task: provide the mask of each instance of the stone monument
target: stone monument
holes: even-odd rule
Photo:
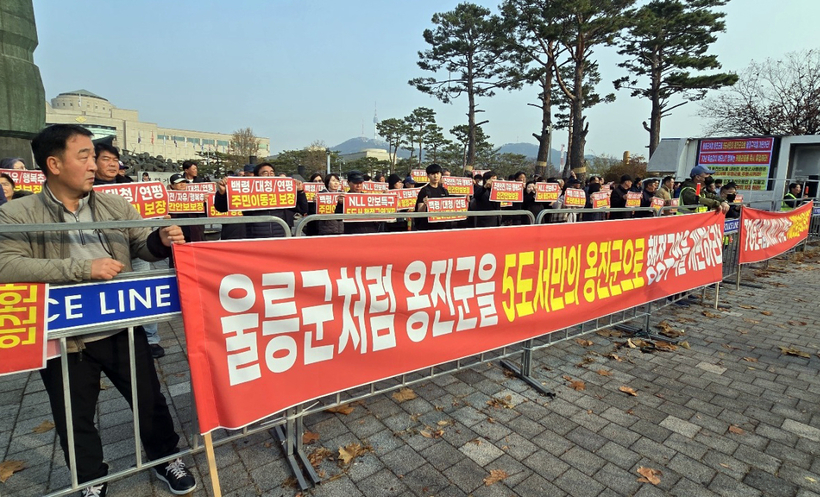
[[[0,0],[0,157],[22,157],[29,168],[34,168],[30,143],[31,138],[45,126],[45,95],[39,69],[34,63],[33,54],[38,42],[32,0]]]

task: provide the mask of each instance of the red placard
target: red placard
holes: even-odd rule
[[[582,208],[585,207],[586,201],[586,195],[583,189],[579,189],[567,188],[565,192],[564,199],[564,205],[567,207],[578,207]]]
[[[741,194],[736,194],[735,198],[733,203],[740,204],[744,203],[743,202],[743,195]]]
[[[365,193],[380,193],[388,191],[389,187],[388,183],[384,182],[366,181],[362,183],[362,191]]]
[[[662,198],[658,197],[652,197],[650,202],[650,206],[657,211],[661,210],[664,206],[666,201]]]
[[[606,208],[610,207],[610,192],[603,192],[599,191],[591,194],[591,202],[594,209]]]
[[[456,176],[442,176],[441,180],[443,186],[447,189],[450,194],[456,196],[465,195],[474,196],[474,182],[471,178]]]
[[[469,203],[466,196],[461,197],[451,197],[427,198],[427,210],[434,213],[441,212],[467,212]],[[450,221],[458,221],[466,219],[468,216],[432,216],[427,220],[431,223]]]
[[[558,200],[561,192],[561,188],[559,184],[555,183],[547,183],[539,182],[535,184],[536,190],[535,202],[554,202]]]
[[[513,181],[493,180],[490,195],[490,201],[503,202],[523,202],[524,184],[517,181]]]
[[[168,190],[168,212],[172,214],[195,213],[202,213],[206,212],[206,202],[209,194],[207,192],[191,191],[186,191]]]
[[[710,213],[673,217],[610,221],[607,230],[579,230],[576,223],[450,231],[429,231],[365,236],[367,251],[362,250],[362,237],[334,237],[330,246],[309,238],[229,241],[175,245],[184,326],[201,432],[245,426],[289,407],[339,391],[502,347],[674,294],[722,280],[722,216]]]
[[[316,194],[326,188],[323,182],[305,182],[303,184],[304,192],[308,202],[314,201]]]
[[[344,199],[344,214],[365,214],[388,213],[395,213],[397,205],[396,196],[391,193],[382,194],[374,193],[346,193]],[[344,222],[361,222],[388,221],[396,218],[387,218],[383,219],[345,219]]]
[[[24,170],[0,169],[0,173],[9,175],[15,183],[15,190],[20,190],[29,191],[33,193],[38,193],[42,190],[42,186],[45,181],[45,174],[38,170]]]
[[[428,183],[428,177],[425,169],[412,169],[410,174],[414,182],[424,184]]]
[[[338,192],[323,192],[315,194],[316,210],[316,214],[334,214],[337,206],[339,197],[347,194],[345,194]]]
[[[739,263],[744,264],[763,261],[784,253],[807,238],[812,212],[812,204],[808,203],[796,209],[786,212],[772,212],[749,208],[743,208],[741,213]]]
[[[169,213],[168,208],[168,194],[163,184],[158,181],[150,181],[152,182],[130,183],[124,183],[105,185],[97,185],[93,187],[95,191],[102,193],[106,193],[119,195],[125,198],[133,205],[143,219],[159,218],[163,217]]]
[[[227,198],[229,211],[238,210],[262,210],[288,208],[295,207],[297,194],[296,182],[293,178],[279,177],[228,177],[227,182]]]
[[[46,283],[12,283],[0,285],[0,375],[45,368],[46,360],[46,342],[45,335],[47,326],[46,315]]]
[[[217,188],[216,183],[212,182],[201,182],[199,183],[188,183],[186,190],[190,192],[196,192],[217,193]]]
[[[418,188],[405,188],[393,190],[393,191],[397,197],[397,211],[414,210],[418,196],[421,189],[420,187]]]
[[[242,216],[242,211],[237,211],[221,212],[215,209],[215,194],[208,194],[207,201],[207,217],[221,217],[238,216]]]
[[[627,192],[626,197],[626,207],[640,207],[640,205],[642,194],[639,192]]]

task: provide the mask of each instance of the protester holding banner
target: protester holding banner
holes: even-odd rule
[[[664,200],[664,206],[670,206],[673,197],[674,185],[674,178],[671,176],[665,176],[662,180],[660,186],[656,192],[656,196]],[[671,211],[662,211],[662,215],[667,215],[671,214]]]
[[[306,226],[315,225],[311,233],[317,236],[344,234],[344,224],[342,220],[318,220],[310,223]],[[343,212],[343,206],[341,194],[341,182],[339,176],[335,173],[331,173],[324,177],[324,183],[325,187],[321,193],[339,193],[340,195],[336,205],[334,213],[339,214]],[[315,213],[316,206],[316,202],[312,202]]]
[[[186,242],[201,241],[205,241],[205,228],[202,224],[198,226],[181,226]],[[176,191],[185,191],[189,182],[182,174],[176,173],[169,178],[169,189]],[[182,219],[206,217],[204,206],[202,212],[196,213],[197,212],[185,213],[171,214],[171,219]],[[173,258],[169,260],[170,267],[174,267]]]
[[[412,220],[408,218],[397,218],[396,222],[384,223],[384,232],[401,232],[410,231],[412,226],[411,223]],[[390,190],[399,190],[404,188],[404,183],[401,177],[394,173],[387,178],[388,188]]]
[[[296,212],[303,215],[307,214],[307,200],[301,182],[296,182],[296,206],[292,208],[249,210],[243,211],[243,216],[251,217],[258,216],[275,216],[284,220],[288,226],[292,228]],[[273,222],[250,222],[245,224],[246,237],[251,239],[284,237],[286,235],[281,225]],[[220,212],[228,212],[227,181],[224,177],[217,184],[218,190],[214,198],[214,208]],[[274,168],[270,163],[264,162],[255,166],[252,175],[256,177],[271,177],[275,176]]]
[[[643,181],[643,187],[641,191],[640,207],[645,208],[652,207],[652,198],[657,196],[656,195],[659,183],[657,178],[649,178]],[[637,218],[648,217],[653,217],[654,213],[651,211],[635,211],[633,216]]]
[[[610,208],[626,208],[627,194],[631,189],[633,185],[633,181],[630,175],[625,174],[621,176],[618,186],[612,189],[610,200]],[[624,212],[610,212],[610,219],[627,219],[632,217],[632,212],[622,211]]]
[[[600,182],[590,182],[587,187],[587,196],[585,205],[585,209],[592,209],[593,207],[592,198],[593,194],[600,192],[602,186]],[[606,220],[606,212],[586,212],[582,214],[582,221],[601,221]]]
[[[427,212],[426,198],[438,198],[451,196],[448,191],[441,183],[442,169],[440,165],[434,163],[426,166],[426,171],[428,179],[428,184],[421,188],[417,200],[415,210],[418,212]],[[451,223],[441,223],[431,224],[427,222],[427,219],[421,218],[417,218],[414,224],[418,230],[447,229],[451,228]]]
[[[790,183],[788,187],[788,191],[785,195],[781,205],[781,211],[787,211],[792,210],[802,204],[802,201],[799,199],[803,196],[801,193],[801,184],[797,183]]]
[[[363,221],[359,222],[343,222],[344,234],[369,234],[381,232],[383,229],[383,223],[376,221]],[[366,180],[366,175],[354,170],[347,173],[347,180],[349,185],[349,189],[348,193],[364,193],[363,184]]]
[[[130,404],[132,400],[131,373],[135,373],[140,425],[140,437],[148,458],[154,460],[178,453],[179,436],[174,431],[173,421],[162,393],[145,334],[138,330],[134,331],[135,363],[131,364],[129,358],[129,333],[125,330],[116,330],[67,339],[69,384],[78,481],[82,483],[105,476],[109,467],[103,460],[102,444],[94,421],[102,371]],[[63,283],[110,279],[124,271],[130,271],[132,255],[154,261],[170,256],[172,243],[185,243],[180,227],[171,226],[152,231],[148,228],[106,229],[59,232],[0,233],[0,283],[29,282]],[[31,141],[34,155],[47,180],[41,192],[0,208],[0,224],[24,224],[98,222],[121,220],[139,220],[140,216],[131,204],[120,196],[94,192],[92,188],[97,168],[90,131],[78,125],[57,124],[44,129]],[[65,457],[69,462],[68,441],[61,359],[51,359],[40,373],[50,400],[55,425]],[[183,494],[193,490],[197,483],[178,458],[155,469],[159,478],[167,482],[173,493]],[[83,495],[106,496],[107,484],[85,488]]]
[[[690,173],[690,178],[684,181],[681,186],[679,194],[679,202],[678,213],[688,213],[692,212],[690,208],[684,207],[698,205],[695,212],[705,212],[711,209],[725,213],[729,211],[729,204],[717,195],[706,192],[704,186],[706,178],[715,172],[703,166],[698,165],[693,168]]]
[[[722,199],[729,203],[730,207],[726,214],[726,219],[736,219],[740,217],[741,213],[741,204],[735,204],[737,185],[733,182],[730,181],[721,187],[720,191],[720,195]]]
[[[206,181],[204,178],[198,176],[198,164],[194,161],[188,160],[183,162],[183,172],[185,179],[192,183],[198,183]]]
[[[544,203],[536,201],[536,183],[535,179],[530,181],[526,182],[524,192],[524,199],[522,206],[524,209],[529,211],[537,218],[538,214],[545,208]],[[529,224],[528,218],[527,221],[521,224]]]
[[[497,178],[497,174],[491,170],[485,172],[482,177],[481,183],[474,184],[474,196],[470,206],[470,210],[485,212],[492,211],[500,211],[501,207],[499,202],[491,201],[490,198],[493,183]],[[501,216],[483,216],[474,218],[476,227],[494,227],[501,225]]]

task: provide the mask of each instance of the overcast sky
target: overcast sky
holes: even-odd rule
[[[411,2],[376,0],[222,0],[129,0],[34,0],[39,42],[35,55],[49,100],[62,92],[85,89],[108,99],[116,107],[139,110],[141,120],[167,127],[228,133],[248,125],[259,135],[271,138],[271,151],[302,148],[319,139],[330,147],[355,136],[373,137],[374,106],[380,119],[405,116],[418,106],[432,107],[442,128],[466,123],[466,97],[446,105],[406,84],[410,78],[426,75],[416,65],[418,51],[427,48],[421,35],[435,13],[454,9],[457,0],[415,0]],[[820,10],[819,0],[733,0],[725,7],[727,30],[712,47],[726,70],[741,71],[753,59],[777,58],[785,52],[820,47],[816,34]],[[594,108],[588,114],[587,153],[621,155],[624,150],[645,155],[648,138],[640,123],[648,118],[649,102],[632,98],[623,90],[615,103]],[[538,92],[531,87],[479,101],[489,122],[484,128],[494,145],[535,140],[530,135],[539,129],[540,110],[527,106]],[[691,103],[677,110],[662,123],[662,137],[700,136],[704,128],[697,115],[698,103]],[[596,52],[602,73],[601,92],[613,92],[611,81],[622,75],[614,49],[601,48]],[[567,140],[563,131],[552,141],[555,149]],[[499,1],[478,1],[495,11]]]

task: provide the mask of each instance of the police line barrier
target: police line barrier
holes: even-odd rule
[[[636,307],[551,333],[538,344],[524,342],[423,370],[404,374],[320,399],[317,404],[305,407],[297,406],[274,418],[234,433],[228,433],[212,442],[217,446],[272,427],[287,426],[287,455],[301,486],[306,487],[310,484],[304,479],[294,458],[298,456],[312,481],[318,482],[301,450],[301,423],[305,415],[337,405],[365,398],[483,363],[508,358],[523,353],[522,367],[518,374],[523,378],[529,377],[532,350],[583,334],[644,317],[647,323],[643,330],[648,331],[648,320],[651,315],[652,301],[642,309]],[[166,308],[159,314],[144,316],[125,316],[113,323],[75,322],[73,327],[68,325],[49,336],[61,340],[64,382],[67,388],[66,338],[108,329],[116,329],[141,323],[162,321],[179,315],[175,308]],[[212,219],[178,219],[169,220],[125,221],[105,223],[79,223],[68,226],[62,223],[51,225],[28,225],[24,228],[12,225],[0,225],[0,232],[60,231],[70,229],[111,229],[142,226],[191,225],[212,224]],[[111,473],[106,477],[82,485],[101,483],[124,477],[157,465],[179,456],[203,451],[195,430],[190,434],[190,448],[167,458],[148,462],[143,461],[139,445],[139,406],[134,397],[135,466]],[[65,310],[64,320],[68,320],[70,307],[73,320],[81,312],[75,307],[83,298],[72,297],[77,294],[72,290],[55,288],[58,305]],[[120,284],[127,280],[134,280],[134,284],[143,289],[152,285],[140,280],[145,275],[132,273],[108,282],[94,283],[82,286]],[[152,272],[154,295],[166,295],[170,290],[170,280]],[[112,287],[95,291],[85,287],[82,291],[91,296],[97,295],[99,302],[94,304],[93,310],[102,310],[103,295],[109,291],[120,292]],[[71,464],[71,487],[49,494],[54,497],[67,494],[80,488],[74,468],[76,464]],[[500,211],[476,214],[497,216],[512,215],[532,215],[527,211]],[[443,213],[397,213],[397,217],[418,217],[441,216]],[[129,328],[129,353],[133,365],[134,347],[133,328]],[[69,430],[70,463],[74,462],[73,430]],[[255,216],[254,221],[280,222],[275,216]],[[67,419],[71,419],[70,396],[65,388]],[[225,219],[225,224],[252,222],[247,219]],[[671,299],[663,299],[654,303],[656,309],[669,303]],[[385,217],[384,213],[373,215],[355,215],[362,218]],[[136,380],[132,367],[132,385]],[[166,299],[155,299],[164,303]]]

